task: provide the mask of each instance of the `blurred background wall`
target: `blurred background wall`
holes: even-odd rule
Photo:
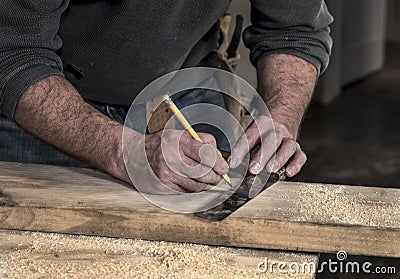
[[[396,0],[354,0],[350,1],[340,0],[326,0],[330,11],[335,16],[335,22],[332,26],[332,36],[334,39],[334,45],[330,67],[326,74],[321,78],[316,99],[318,101],[325,104],[330,102],[341,93],[341,89],[344,85],[348,85],[382,69],[384,61],[386,34],[389,40],[394,41],[400,41],[400,33],[397,26],[400,26],[400,1]],[[255,70],[248,59],[248,51],[242,44],[239,51],[242,55],[242,60],[238,68],[238,74],[247,80],[254,86],[256,86],[256,77]],[[231,15],[241,14],[245,16],[245,25],[250,25],[250,1],[237,0],[233,0],[230,10]]]

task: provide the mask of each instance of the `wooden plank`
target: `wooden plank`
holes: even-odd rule
[[[156,207],[145,200],[130,187],[115,180],[104,174],[92,170],[39,165],[28,165],[8,163],[0,163],[0,190],[3,195],[0,210],[0,228],[10,229],[136,238],[151,240],[160,240],[253,248],[335,253],[341,249],[351,254],[400,257],[400,189],[371,188],[352,186],[328,185],[286,182],[277,183],[221,222],[214,222],[190,215],[172,213]]]
[[[162,242],[152,242],[140,240],[110,238],[12,231],[0,231],[0,278],[7,278],[106,278],[268,278],[278,278],[311,279],[315,277],[318,260],[318,255],[232,248]],[[286,267],[282,268],[283,272],[279,271],[276,265],[271,267],[272,262],[279,263],[285,263]],[[267,262],[267,270],[264,269]]]

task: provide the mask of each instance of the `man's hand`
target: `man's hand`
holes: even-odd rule
[[[294,56],[282,54],[267,56],[261,59],[257,65],[258,79],[258,91],[263,98],[270,112],[271,117],[263,116],[258,117],[245,133],[238,141],[232,152],[230,160],[230,167],[236,168],[250,151],[251,155],[249,170],[252,174],[258,174],[264,167],[269,171],[275,172],[286,165],[286,175],[291,177],[297,174],[305,163],[307,158],[297,142],[297,136],[304,113],[311,99],[316,82],[317,76],[316,68],[310,63],[300,58]],[[275,161],[273,156],[276,151]]]
[[[295,139],[295,136],[291,135],[285,125],[277,122],[273,123],[271,119],[265,116],[259,116],[240,138],[237,143],[232,152],[232,156],[230,162],[231,167],[236,168],[243,160],[247,154],[251,152],[251,160],[249,166],[250,173],[257,175],[265,168],[270,172],[276,172],[286,165],[286,174],[291,177],[298,173],[306,161],[306,156]]]
[[[229,171],[229,167],[219,151],[217,150],[215,138],[212,135],[199,133],[204,143],[201,143],[195,140],[186,132],[175,130],[165,130],[154,134],[146,135],[145,140],[146,153],[150,166],[161,182],[171,189],[182,192],[199,192],[207,189],[209,184],[217,184],[222,180],[221,175],[225,174]]]
[[[15,114],[15,119],[17,123],[29,132],[66,153],[91,165],[103,170],[120,179],[132,184],[136,182],[130,180],[124,164],[122,145],[123,126],[107,117],[85,102],[73,86],[64,78],[57,76],[50,76],[32,84],[20,98]],[[145,143],[147,154],[151,167],[162,182],[174,190],[196,192],[206,189],[208,184],[217,184],[221,179],[220,175],[228,172],[229,167],[216,148],[215,140],[211,135],[201,134],[204,144],[196,141],[186,133],[172,130],[145,136]],[[137,147],[141,137],[131,130],[132,148]]]

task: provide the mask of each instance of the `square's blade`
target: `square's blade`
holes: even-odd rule
[[[258,176],[251,175],[247,176],[243,181],[241,186],[238,189],[238,190],[222,203],[215,207],[205,211],[199,212],[194,214],[195,216],[203,218],[214,221],[221,221],[228,217],[234,212],[260,193],[268,188],[276,182],[282,180],[286,179],[285,172],[285,167],[276,173],[269,173],[263,170]],[[268,176],[267,184],[265,182]]]

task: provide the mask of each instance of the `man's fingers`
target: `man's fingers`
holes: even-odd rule
[[[205,175],[200,177],[194,178],[193,179],[199,182],[206,183],[210,185],[216,185],[223,179],[221,175],[216,174],[213,170],[211,170]]]
[[[296,175],[301,169],[307,160],[307,156],[305,154],[301,149],[299,145],[298,147],[295,154],[290,162],[287,166],[286,170],[286,174],[288,177],[292,177]]]
[[[203,161],[202,163],[206,165],[212,167],[214,164],[214,171],[219,174],[221,175],[226,174],[229,170],[229,165],[223,157],[221,152],[217,149],[217,143],[215,138],[213,135],[205,133],[198,133],[204,144],[209,144],[213,147],[214,147],[217,153],[217,161],[215,165],[212,157],[207,156],[205,153],[203,158],[202,154],[200,149],[200,157],[202,157]],[[207,159],[212,159],[210,160]]]
[[[274,127],[271,118],[267,117],[268,116],[261,115],[255,120],[241,137],[240,137],[232,151],[230,162],[230,168],[236,168],[243,161],[246,156],[255,146],[261,142],[261,138],[267,138],[270,134],[274,135]]]
[[[186,156],[202,164],[210,167],[214,169],[217,174],[221,175],[225,174],[229,172],[229,166],[217,148],[211,144],[201,143],[193,139],[191,139],[182,145],[182,150]]]
[[[172,170],[168,167],[163,171],[159,172],[160,179],[167,187],[173,190],[180,192],[200,192],[208,189],[209,184],[217,184],[222,178],[214,172],[211,168],[204,166],[186,157],[185,159],[185,163],[192,166],[196,166],[194,172],[187,174],[181,173],[177,173]],[[206,173],[198,178],[196,175],[197,172]],[[187,162],[190,160],[192,162]]]
[[[167,187],[173,190],[181,192],[198,192],[206,190],[210,184],[217,184],[221,180],[221,176],[215,172],[218,171],[225,175],[229,170],[229,166],[223,158],[221,154],[216,148],[216,142],[214,136],[207,134],[201,134],[204,144],[195,140],[186,132],[170,130],[164,130],[161,137],[152,136],[150,139],[154,139],[154,143],[149,141],[146,146],[151,167],[162,183]]]
[[[250,151],[260,140],[260,133],[256,123],[253,123],[239,139],[236,144],[232,151],[230,159],[230,166],[231,168],[235,168],[239,166],[246,156]]]
[[[202,139],[204,144],[209,144],[216,148],[217,147],[217,143],[215,137],[213,135],[205,133],[198,133],[199,137]]]
[[[221,176],[214,172],[214,170],[210,167],[200,164],[197,162],[188,157],[183,157],[183,161],[186,166],[186,167],[181,170],[182,174],[190,178],[199,182],[216,185],[221,180]]]
[[[187,189],[181,187],[170,181],[166,182],[163,184],[168,188],[178,192],[181,192],[186,193],[191,191],[185,190]]]
[[[274,133],[268,133],[263,140],[263,144],[261,144],[259,149],[252,159],[250,163],[249,168],[250,173],[256,175],[260,173],[262,169],[266,166],[267,162],[272,158],[276,150],[275,139],[275,137]]]
[[[271,172],[276,172],[280,170],[281,168],[285,166],[285,165],[295,153],[297,149],[298,145],[298,143],[297,142],[293,140],[288,138],[284,138],[277,151],[275,157],[275,159],[270,161],[267,166],[267,169],[273,171]]]
[[[218,149],[214,148],[210,149],[208,144],[208,147],[203,147],[200,151],[201,156],[203,160],[202,159],[202,164],[204,164],[212,167],[214,172],[220,175],[228,174],[229,170],[229,166],[225,159],[223,157],[221,153]],[[212,155],[212,153],[216,154],[215,155],[214,159]]]
[[[196,181],[190,178],[183,176],[178,175],[173,178],[174,182],[177,186],[186,190],[189,192],[199,192],[207,190],[210,186],[208,184]]]
[[[250,152],[250,158],[253,159],[257,153],[258,153],[261,148],[261,145],[256,145]]]

